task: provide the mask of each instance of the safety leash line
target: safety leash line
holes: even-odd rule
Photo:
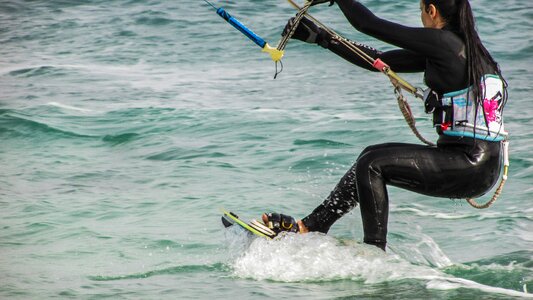
[[[504,161],[504,166],[503,175],[501,179],[498,187],[490,200],[483,204],[478,204],[474,198],[467,198],[466,201],[473,207],[479,209],[484,209],[489,207],[497,200],[501,193],[506,182],[508,177],[509,161],[509,141],[507,140],[502,141]]]
[[[422,142],[429,146],[435,146],[435,144],[422,136],[422,135],[418,130],[416,126],[416,121],[409,105],[407,101],[403,95],[401,91],[401,87],[398,85],[394,85],[394,82],[390,81],[395,87],[394,91],[396,95],[399,108],[407,123],[414,135]]]

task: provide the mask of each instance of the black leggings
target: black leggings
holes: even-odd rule
[[[304,224],[310,231],[327,232],[334,222],[355,207],[359,202],[362,216],[365,243],[372,244],[384,249],[386,242],[389,200],[386,185],[391,185],[429,196],[452,198],[478,197],[482,195],[496,183],[499,177],[501,166],[500,151],[502,145],[498,142],[489,142],[464,138],[455,138],[440,136],[437,147],[399,143],[389,143],[369,146],[361,153],[356,162],[343,177],[323,203],[316,208],[313,212],[302,220]]]

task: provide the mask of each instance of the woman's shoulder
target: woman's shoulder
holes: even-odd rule
[[[450,30],[444,29],[437,29],[439,37],[439,43],[438,47],[444,50],[447,50],[442,52],[453,55],[452,56],[461,58],[466,60],[466,46],[464,41],[462,37],[456,32]]]

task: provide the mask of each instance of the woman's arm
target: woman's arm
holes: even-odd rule
[[[426,57],[439,57],[443,51],[449,51],[447,47],[443,47],[441,34],[442,30],[438,29],[409,27],[388,21],[377,17],[363,5],[357,1],[353,0],[336,0],[336,2],[352,26],[361,32],[376,38],[387,43],[406,49]]]
[[[410,51],[401,49],[382,52],[366,45],[350,41],[352,44],[374,59],[378,58],[385,62],[388,65],[396,72],[424,72],[426,62],[425,57]],[[330,39],[327,43],[323,43],[329,50],[350,62],[358,66],[371,71],[379,71],[370,64],[364,60],[345,45],[334,39]]]

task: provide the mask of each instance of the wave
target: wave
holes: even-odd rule
[[[104,275],[88,276],[89,279],[95,281],[114,281],[118,280],[139,279],[148,278],[153,276],[164,275],[169,275],[187,273],[202,273],[209,272],[224,271],[228,269],[224,264],[220,263],[216,263],[211,265],[183,265],[166,268],[139,273],[122,275]]]
[[[6,134],[11,137],[65,137],[88,138],[94,138],[94,136],[84,134],[80,134],[72,131],[61,129],[38,120],[34,120],[32,117],[15,112],[11,110],[4,110],[0,110],[0,134]]]
[[[175,21],[172,20],[167,18],[159,17],[140,17],[136,19],[136,24],[141,25],[157,26],[161,26],[169,24]]]
[[[107,112],[103,116],[101,112],[55,102],[50,102],[45,105],[41,105],[26,109],[0,109],[0,133],[12,138],[23,137],[52,139],[57,138],[84,138],[101,140],[108,145],[114,146],[136,141],[145,137],[145,132],[152,129],[148,126],[128,126],[130,118],[141,117],[145,114],[159,114],[166,109],[131,109]]]
[[[81,108],[68,105],[62,104],[63,103],[53,102],[49,102],[48,105],[57,107],[59,108],[71,110],[83,112],[90,112],[93,110]]]
[[[517,291],[505,288],[489,286],[475,282],[470,280],[459,278],[441,278],[430,279],[425,286],[429,289],[444,290],[461,290],[468,289],[479,290],[485,292],[489,294],[496,294],[505,295],[506,297],[529,298],[533,298],[533,294],[528,293],[526,288],[524,286],[524,291]],[[462,299],[474,299],[461,292]]]
[[[8,72],[7,74],[14,77],[28,77],[49,76],[63,76],[69,73],[67,69],[62,67],[53,66],[47,65],[43,65],[41,66],[37,66],[18,69],[13,70]]]
[[[141,12],[132,16],[135,20],[136,25],[160,26],[162,26],[170,24],[176,21],[174,20],[169,18],[167,14],[163,12],[159,11],[151,10],[148,10]]]
[[[465,219],[487,220],[488,219],[500,219],[505,218],[520,219],[533,220],[533,217],[526,211],[521,211],[510,214],[507,212],[499,212],[497,211],[485,212],[481,215],[479,212],[467,213],[462,213],[456,212],[450,213],[434,212],[430,212],[425,210],[412,207],[398,207],[394,209],[395,213],[411,213],[417,216],[424,217],[432,217],[438,219],[450,220]]]
[[[477,282],[484,285],[493,286],[527,292],[528,288],[533,288],[533,278],[532,274],[533,268],[532,257],[533,253],[529,251],[524,250],[497,256],[463,264],[455,265],[448,267],[443,270],[447,274]]]
[[[124,133],[120,134],[110,135],[105,135],[102,140],[113,145],[118,145],[130,142],[138,139],[141,135],[137,133]]]
[[[0,75],[5,75],[24,78],[44,76],[76,76],[99,75],[109,75],[132,76],[136,74],[145,74],[150,71],[145,65],[141,64],[126,66],[102,64],[65,64],[43,65],[20,65],[16,64],[8,67],[4,67],[0,72]]]
[[[184,160],[189,160],[199,158],[217,158],[226,157],[227,155],[223,153],[219,152],[215,152],[207,151],[199,149],[193,150],[195,151],[184,149],[173,149],[155,154],[150,155],[145,158],[151,160],[161,161]]]
[[[297,139],[292,143],[295,145],[307,145],[320,148],[326,147],[336,147],[351,146],[348,144],[327,139],[313,139],[309,140]]]

